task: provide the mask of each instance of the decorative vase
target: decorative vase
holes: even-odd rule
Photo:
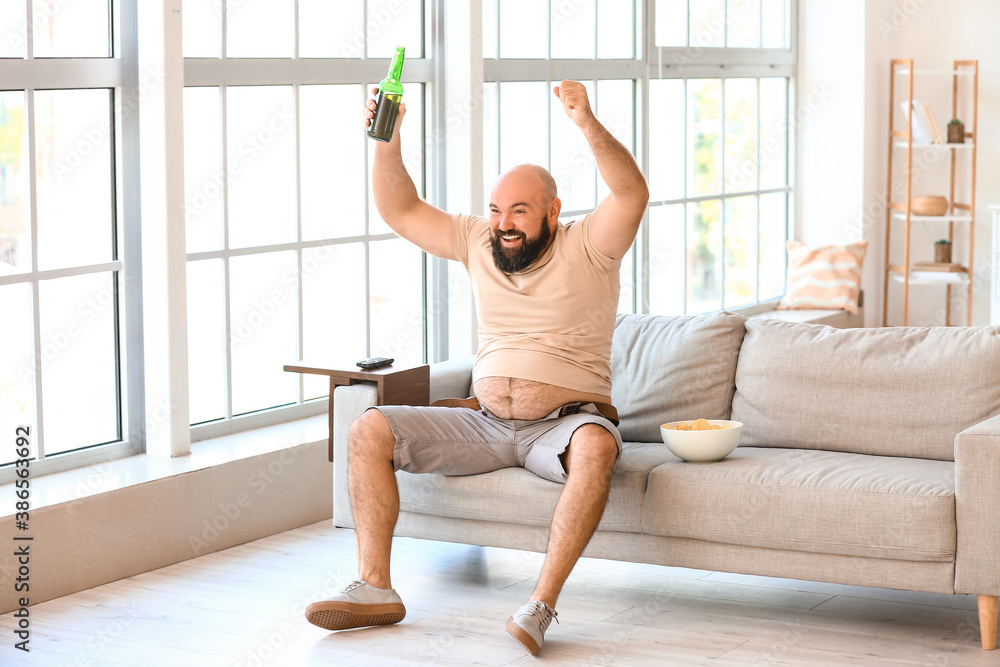
[[[950,122],[947,127],[948,134],[947,143],[964,143],[965,132],[963,123],[959,122],[960,123]]]

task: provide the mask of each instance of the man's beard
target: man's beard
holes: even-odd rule
[[[547,214],[543,219],[540,233],[537,238],[530,240],[522,232],[518,232],[522,238],[521,246],[516,250],[505,249],[501,238],[503,234],[498,230],[496,234],[491,234],[492,253],[495,264],[503,272],[509,274],[520,272],[532,264],[542,253],[546,248],[551,237]]]

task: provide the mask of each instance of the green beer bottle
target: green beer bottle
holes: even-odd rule
[[[389,142],[392,138],[403,91],[400,81],[405,51],[404,47],[398,46],[387,75],[379,84],[379,90],[376,100],[376,106],[367,135],[378,141]]]

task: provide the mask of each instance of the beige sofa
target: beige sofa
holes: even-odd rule
[[[748,574],[941,593],[979,595],[983,648],[994,648],[1000,572],[1000,327],[840,329],[820,325],[744,317],[726,312],[690,317],[618,316],[612,354],[613,401],[620,411],[625,450],[616,468],[607,507],[586,556]],[[462,478],[398,473],[402,510],[396,535],[537,551],[545,548],[548,524],[561,487],[518,468]],[[745,424],[740,448],[721,462],[698,466],[675,459],[660,442],[659,425],[665,421],[699,418],[732,418]],[[376,400],[373,386],[338,387],[334,402],[334,519],[336,526],[353,527],[347,488],[347,433],[351,422]],[[431,399],[470,395],[472,358],[432,365]],[[531,503],[510,503],[510,499],[530,496]]]

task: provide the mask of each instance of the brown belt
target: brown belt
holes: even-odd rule
[[[566,404],[561,407],[561,415],[575,414],[579,412],[579,407],[588,403],[592,403],[601,415],[610,421],[617,427],[619,423],[619,416],[616,408],[611,404],[588,401],[582,402],[574,402]],[[440,399],[430,405],[440,407],[456,407],[473,409],[477,411],[481,409],[481,405],[476,397],[470,397],[465,399],[453,398]]]

